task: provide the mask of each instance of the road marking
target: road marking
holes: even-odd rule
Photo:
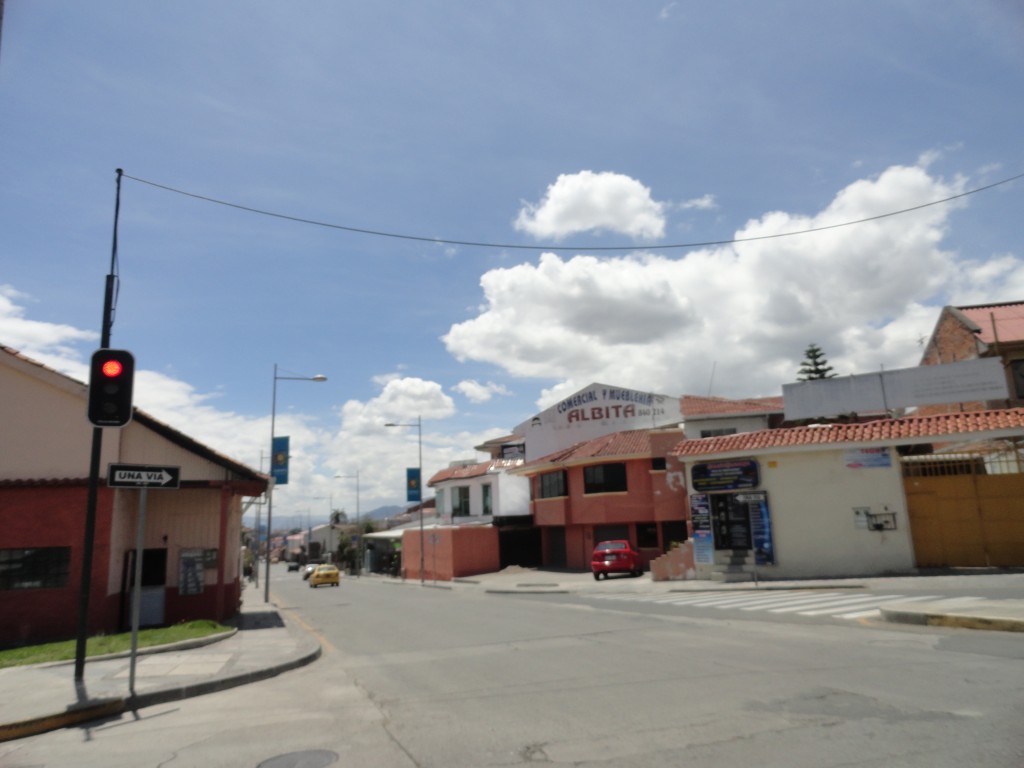
[[[591,595],[597,599],[630,601],[677,606],[681,608],[712,608],[723,610],[759,611],[780,614],[788,613],[811,617],[828,616],[845,620],[857,620],[881,615],[880,608],[888,604],[927,601],[937,601],[949,607],[977,602],[984,598],[970,596],[946,598],[936,595],[866,594],[862,593],[824,592],[817,590],[796,590],[784,592],[777,590],[737,590],[726,593],[706,594],[684,594],[680,593]]]

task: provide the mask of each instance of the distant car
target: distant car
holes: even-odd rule
[[[288,568],[287,568],[289,572],[294,571],[298,571],[300,568],[300,562],[292,560],[288,562]]]
[[[624,573],[639,577],[643,572],[640,555],[626,540],[611,540],[598,543],[592,554],[591,567],[595,580],[606,578],[612,573]]]
[[[309,578],[309,587],[314,588],[326,584],[335,586],[339,586],[340,582],[340,573],[337,567],[331,564],[316,565]]]
[[[315,569],[319,563],[307,563],[302,570],[302,577],[304,580],[308,580],[310,576]]]

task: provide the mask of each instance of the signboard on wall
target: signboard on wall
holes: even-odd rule
[[[751,459],[738,459],[694,464],[691,471],[692,489],[701,492],[732,491],[756,488],[759,484],[759,470],[757,462]]]
[[[892,466],[892,458],[888,448],[865,448],[849,449],[844,452],[844,460],[846,468],[888,468]]]
[[[1008,399],[1009,395],[1006,376],[1000,358],[984,358],[951,363],[793,383],[783,385],[785,419],[790,420],[834,417],[854,413],[877,413],[921,405]]]
[[[576,443],[627,430],[662,427],[677,427],[683,420],[680,398],[643,391],[594,383],[554,404],[535,416],[515,427],[514,433],[524,438],[526,457],[528,461],[568,447]]]
[[[185,596],[202,594],[204,588],[204,576],[203,572],[204,550],[200,549],[186,549],[181,551],[179,558],[179,595]]]

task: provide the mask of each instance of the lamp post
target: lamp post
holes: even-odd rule
[[[356,545],[356,573],[357,577],[361,573],[362,563],[361,553],[362,539],[362,532],[360,529],[360,495],[359,472],[357,468],[354,475],[334,475],[335,479],[349,479],[354,478],[356,481],[356,526],[358,539]]]
[[[275,434],[276,408],[276,399],[277,381],[285,380],[323,382],[327,381],[327,377],[321,374],[309,377],[278,376],[278,365],[275,362],[274,367],[272,398],[271,443],[271,451],[273,451],[273,445]],[[268,547],[265,568],[264,599],[265,603],[269,603],[270,566],[271,560],[272,515],[273,481],[267,490],[267,522],[268,532],[267,539]]]
[[[385,424],[386,427],[416,427],[418,435],[418,467],[420,476],[419,481],[419,494],[420,498],[419,503],[419,528],[420,550],[420,568],[421,584],[425,584],[425,565],[424,558],[425,554],[424,533],[424,522],[423,518],[424,510],[424,499],[422,489],[422,433],[421,418],[418,414],[416,423],[394,423],[390,422]]]

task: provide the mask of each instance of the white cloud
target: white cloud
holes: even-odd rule
[[[475,380],[464,380],[452,387],[453,390],[460,393],[472,402],[477,404],[489,401],[495,394],[502,395],[509,395],[510,393],[505,386],[490,382],[483,384]]]
[[[68,325],[26,320],[23,304],[30,302],[32,297],[16,290],[12,285],[0,285],[0,343],[16,350],[37,361],[82,381],[86,381],[88,377],[88,367],[75,347],[78,343],[99,340],[99,334],[74,328]]]
[[[638,181],[627,176],[610,172],[581,171],[575,174],[562,174],[548,188],[542,201],[538,204],[525,203],[514,223],[515,228],[540,239],[549,238],[560,239],[575,233],[590,231],[605,231],[618,233],[640,239],[656,239],[663,236],[665,227],[664,204],[653,199],[650,190]]]
[[[954,211],[966,202],[933,206],[906,214],[794,237],[773,236],[859,220],[945,198],[964,190],[964,179],[948,181],[929,175],[925,168],[895,166],[874,178],[852,182],[815,216],[801,216],[776,210],[751,221],[736,233],[736,238],[768,238],[674,256],[642,254],[604,258],[543,254],[537,262],[489,271],[481,279],[485,302],[477,316],[452,326],[444,341],[458,359],[492,363],[517,376],[557,380],[538,401],[540,407],[594,380],[661,392],[747,396],[780,394],[782,383],[793,381],[807,343],[818,343],[840,374],[916,365],[920,356],[919,338],[930,333],[942,304],[1019,299],[1024,293],[1022,258],[1008,253],[976,264],[940,247]]]
[[[423,469],[428,478],[454,460],[476,457],[473,447],[503,431],[497,428],[478,434],[463,432],[448,434],[432,429],[432,425],[455,415],[454,403],[439,383],[397,374],[374,377],[381,392],[367,402],[350,401],[340,408],[341,422],[336,431],[319,427],[313,417],[291,409],[281,409],[276,415],[275,434],[290,436],[289,483],[274,489],[275,520],[308,516],[315,522],[325,519],[331,507],[344,507],[353,514],[356,509],[354,480],[345,476],[360,472],[360,500],[362,513],[404,496],[404,467],[418,465],[420,442],[418,429],[408,427],[386,428],[387,421],[414,426],[421,417]],[[249,417],[216,406],[219,395],[201,393],[188,383],[156,371],[136,369],[134,403],[150,415],[223,454],[256,469],[267,471],[271,416]],[[88,366],[72,342],[92,341],[95,335],[65,325],[24,320],[26,297],[8,285],[0,288],[0,342],[83,383],[88,380]],[[484,386],[496,393],[503,389],[490,383]]]
[[[542,255],[537,262],[488,271],[480,278],[485,300],[474,318],[452,325],[444,341],[455,358],[493,363],[513,375],[547,383],[536,404],[541,408],[594,381],[662,392],[743,396],[779,394],[782,383],[794,380],[807,343],[820,345],[839,374],[916,365],[921,355],[920,339],[930,334],[943,304],[972,304],[1024,298],[1024,264],[1013,252],[965,259],[941,247],[956,206],[944,203],[908,214],[802,236],[765,239],[674,255],[642,253],[612,257]],[[456,405],[440,383],[396,372],[374,377],[378,392],[366,401],[350,400],[338,409],[339,422],[335,428],[321,428],[313,417],[289,408],[277,414],[277,433],[292,436],[291,483],[275,490],[275,517],[313,509],[315,519],[326,515],[330,502],[354,511],[354,481],[333,476],[360,473],[362,511],[403,496],[405,467],[422,462],[427,478],[454,460],[476,457],[473,448],[512,425],[474,433],[444,430],[444,421],[456,416]],[[257,468],[269,445],[269,416],[251,417],[223,409],[220,395],[200,392],[184,381],[142,368],[136,373],[136,403],[150,414],[231,457]],[[818,213],[807,217],[775,210],[747,223],[735,235],[739,238],[765,237],[860,219],[950,196],[964,189],[963,179],[943,180],[918,167],[892,167],[875,178],[859,180],[838,192]],[[9,285],[0,287],[0,342],[84,382],[87,378],[86,359],[97,335],[66,325],[28,320],[25,306],[32,300]],[[510,393],[496,383],[464,380],[451,388],[476,404]],[[422,442],[415,426],[385,428],[384,423],[414,424],[422,418]]]
[[[679,208],[683,210],[713,210],[718,208],[715,196],[711,194],[706,194],[700,197],[691,199],[679,204]]]

